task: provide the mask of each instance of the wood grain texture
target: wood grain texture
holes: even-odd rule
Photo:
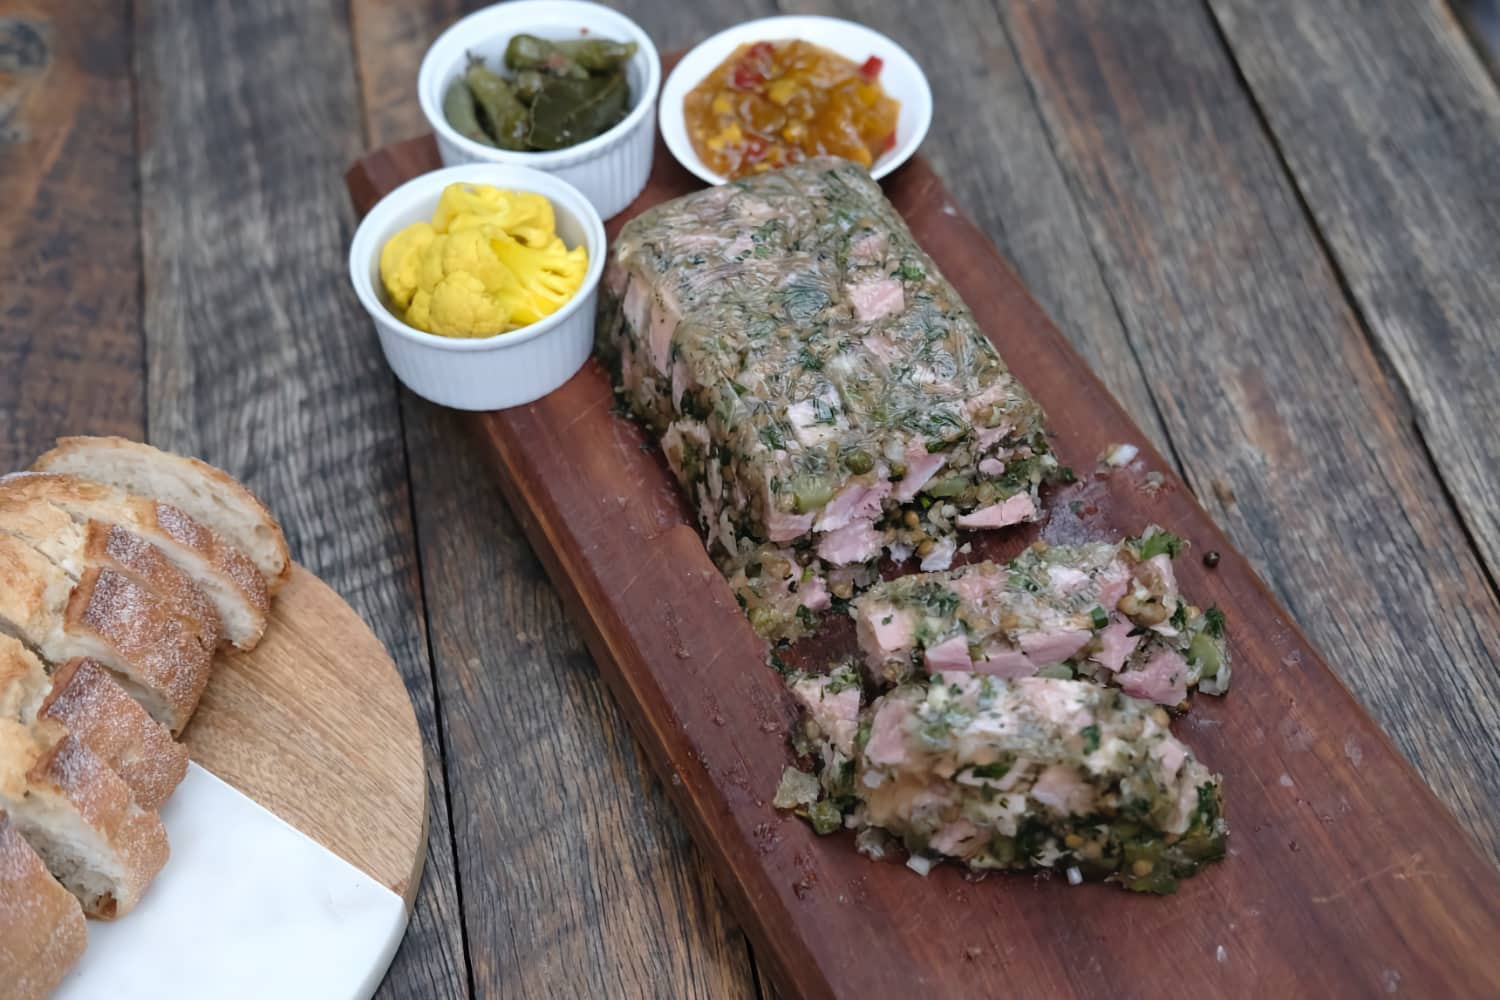
[[[352,604],[391,651],[411,694],[426,749],[431,834],[425,875],[410,929],[384,986],[386,995],[454,995],[467,979],[459,909],[395,385],[347,282],[344,260],[352,229],[339,174],[361,147],[356,80],[344,3],[326,2],[202,3],[173,0],[137,5],[134,29],[141,124],[142,213],[151,441],[157,445],[200,456],[242,478],[282,519],[294,554]]]
[[[1479,547],[1493,581],[1500,573],[1500,438],[1490,431],[1500,407],[1500,288],[1491,265],[1500,259],[1500,93],[1444,0],[1383,4],[1212,1],[1212,10],[1346,283],[1367,327],[1404,386],[1433,462]]]
[[[1020,876],[971,881],[948,865],[922,880],[898,865],[867,863],[844,836],[818,840],[805,823],[777,814],[767,803],[788,756],[789,699],[693,529],[684,523],[675,484],[636,426],[615,414],[607,376],[593,361],[560,390],[528,406],[475,417],[496,460],[501,486],[647,751],[755,945],[757,957],[788,996],[973,995],[976,983],[1000,983],[1020,995],[1115,995],[1125,982],[1145,996],[1195,996],[1249,992],[1363,996],[1396,984],[1421,994],[1483,994],[1500,990],[1500,964],[1484,943],[1500,930],[1500,878],[1323,662],[1155,450],[1145,445],[1139,466],[1055,494],[1046,538],[1117,535],[1157,520],[1224,557],[1214,571],[1191,559],[1180,568],[1184,590],[1226,608],[1237,665],[1236,690],[1222,700],[1201,699],[1178,728],[1203,759],[1223,770],[1232,834],[1231,858],[1161,899]],[[1119,433],[1140,434],[973,225],[965,220],[920,158],[887,180],[887,192],[1015,369],[1053,417],[1059,459],[1083,469]],[[425,140],[376,153],[350,175],[358,204],[435,163],[435,149]],[[659,154],[652,184],[633,209],[696,186],[686,173]],[[1143,488],[1151,471],[1166,473],[1162,490]],[[1075,517],[1069,500],[1090,500]],[[1089,957],[1058,963],[1057,954]]]
[[[422,742],[404,683],[382,644],[346,602],[304,568],[296,567],[275,603],[266,635],[254,651],[221,656],[199,708],[183,737],[195,761],[398,894],[413,906],[426,850],[426,793]]]
[[[712,879],[643,761],[583,644],[479,457],[463,416],[416,402],[426,413],[409,424],[413,471],[429,618],[448,748],[448,775],[475,994],[481,996],[665,996],[710,998],[750,996],[752,979],[745,939],[729,919]]]
[[[1028,288],[1157,447],[1169,452],[1167,435],[1129,339],[1104,284],[1065,179],[1028,94],[1027,81],[1009,47],[993,0],[957,0],[936,4],[882,2],[878,0],[795,0],[783,4],[788,13],[822,14],[855,20],[891,36],[926,66],[934,93],[935,117],[922,151],[946,182],[955,199],[1016,268]]]
[[[1407,403],[1391,384],[1351,310],[1204,9],[1169,2],[1064,4],[1040,2],[1001,7],[1113,297],[1139,354],[1190,486],[1329,656],[1339,673],[1494,858],[1500,855],[1500,747],[1492,736],[1500,722],[1500,606],[1426,458]]]
[[[642,760],[615,705],[598,685],[597,673],[499,492],[475,467],[474,444],[455,416],[404,392],[403,406],[432,649],[445,728],[455,839],[471,956],[473,989],[477,995],[746,996],[754,989],[747,949],[699,855]],[[354,0],[353,23],[367,133],[375,144],[425,130],[413,88],[420,59],[431,39],[466,10],[447,2],[415,7],[386,0]],[[628,12],[660,41],[664,32],[685,39],[704,29],[704,21],[651,4]]]
[[[139,437],[144,434],[143,362],[139,298],[140,252],[136,221],[135,110],[130,88],[131,40],[126,10],[112,0],[87,0],[66,4],[12,1],[0,6],[0,259],[6,263],[4,293],[0,295],[0,468],[22,467],[61,433],[112,433]]]

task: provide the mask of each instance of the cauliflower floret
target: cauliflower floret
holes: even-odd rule
[[[430,223],[418,222],[396,234],[383,248],[380,261],[382,282],[395,312],[413,327],[440,335],[467,338],[492,336],[532,323],[556,311],[580,289],[589,261],[584,247],[569,250],[556,233],[553,209],[547,198],[533,193],[503,191],[490,186],[455,184],[446,188]]]
[[[387,293],[398,312],[406,310],[420,285],[420,275],[425,255],[438,236],[433,226],[425,222],[418,222],[399,232],[387,242],[381,253],[380,262],[381,277]]]
[[[490,240],[494,255],[515,275],[525,295],[525,305],[517,304],[516,321],[523,323],[533,322],[554,312],[567,302],[581,285],[587,266],[587,254],[582,246],[569,251],[560,239],[554,236],[549,244],[539,247],[526,246],[503,233]]]
[[[498,226],[527,246],[541,245],[555,236],[555,217],[551,203],[544,196],[530,192],[502,191],[492,186],[453,184],[446,188],[434,213],[432,224],[438,232],[451,233],[482,226]]]
[[[495,294],[474,274],[462,270],[444,278],[430,290],[424,289],[417,291],[407,312],[407,322],[420,329],[446,336],[468,338],[485,337],[507,328],[510,321],[510,310],[502,295]]]

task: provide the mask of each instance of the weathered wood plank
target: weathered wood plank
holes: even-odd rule
[[[1492,737],[1500,720],[1500,605],[1423,455],[1406,403],[1391,386],[1344,297],[1204,9],[1161,1],[1135,4],[1040,2],[1000,7],[1086,224],[1091,241],[1193,489],[1324,649],[1342,676],[1492,856],[1500,855],[1500,751]]]
[[[1428,450],[1495,579],[1500,573],[1500,438],[1488,430],[1500,408],[1500,288],[1492,269],[1500,257],[1500,94],[1444,0],[1371,5],[1346,1],[1315,3],[1211,0],[1223,32],[1369,330],[1406,388]]]
[[[135,24],[142,138],[141,161],[150,430],[153,443],[202,456],[240,475],[280,514],[296,556],[350,601],[391,651],[409,687],[427,751],[431,816],[426,872],[411,928],[384,987],[386,995],[462,995],[466,976],[444,784],[394,383],[347,283],[343,261],[352,226],[340,174],[361,146],[355,77],[344,10],[338,3],[198,4],[180,0],[137,6]]]
[[[136,220],[135,109],[130,86],[131,56],[126,10],[107,0],[62,5],[33,1],[7,3],[0,14],[0,268],[6,276],[0,303],[0,471],[25,466],[59,434],[90,431],[140,437],[144,431],[144,397],[139,295],[140,251]]]
[[[403,393],[408,452],[434,658],[447,739],[454,828],[477,995],[541,995],[560,992],[604,995],[740,996],[751,993],[753,980],[744,939],[728,916],[711,877],[643,763],[616,706],[598,685],[597,673],[499,493],[487,478],[473,473],[474,445],[448,412]],[[437,2],[418,7],[381,0],[354,0],[352,17],[367,135],[374,146],[426,129],[414,95],[418,64],[432,38],[464,12],[459,4]],[[629,11],[655,34],[649,9]],[[495,734],[526,734],[522,739],[497,739]],[[692,23],[674,29],[692,38]]]
[[[907,48],[923,65],[934,91],[935,119],[922,151],[946,181],[957,202],[1014,264],[1030,290],[1157,447],[1169,453],[1167,435],[1099,270],[1062,173],[1028,95],[1026,81],[1005,39],[996,9],[989,0],[953,0],[939,4],[892,4],[875,0],[798,0],[782,4],[790,12],[845,17],[882,31]]]
[[[475,993],[481,996],[674,996],[707,998],[748,996],[752,981],[745,939],[729,918],[709,873],[647,767],[558,598],[481,462],[462,416],[413,400],[408,428],[413,474],[431,632],[448,748],[448,771]]]

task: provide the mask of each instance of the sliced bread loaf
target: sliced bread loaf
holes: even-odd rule
[[[76,897],[87,915],[110,920],[129,913],[169,857],[167,836],[156,813],[139,808],[122,779],[78,739],[60,730],[39,732],[12,721],[0,720],[0,806],[54,875]]]
[[[290,572],[291,562],[282,529],[266,507],[247,488],[221,470],[202,461],[165,452],[151,446],[117,437],[65,437],[33,464],[35,471],[63,473],[114,485],[138,495],[158,500],[179,508],[247,554],[264,577],[269,592],[278,590]]]
[[[218,614],[196,583],[154,546],[122,526],[95,521],[76,522],[65,511],[38,497],[10,498],[0,494],[0,530],[30,544],[77,581],[89,567],[111,569],[123,573],[162,598],[168,606],[181,617],[204,647],[212,652],[217,647],[220,635]]]
[[[213,658],[162,600],[124,575],[109,569],[86,569],[76,585],[59,567],[13,536],[0,533],[0,595],[0,630],[16,636],[52,663],[63,663],[75,657],[92,657],[116,673],[121,685],[156,719],[176,734],[187,724],[209,678]]]
[[[92,659],[73,659],[58,667],[49,679],[40,660],[15,638],[0,633],[0,717],[29,725],[41,720],[62,726],[119,774],[142,809],[157,809],[170,795],[185,776],[189,760],[186,747],[172,739],[171,734],[123,690],[110,671]]]
[[[50,873],[4,811],[0,809],[0,994],[11,1000],[43,1000],[51,994],[84,952],[87,936],[85,921],[79,902]]]
[[[174,740],[170,732],[128,695],[107,669],[93,659],[74,659],[57,668],[52,677],[51,687],[39,707],[37,718],[58,722],[122,777],[138,805],[147,810],[158,810],[185,777],[190,759],[186,746]]]
[[[27,724],[35,719],[48,695],[51,683],[40,660],[35,656],[18,640],[10,635],[0,634],[0,717]]]
[[[151,544],[200,587],[217,613],[223,636],[241,650],[253,649],[264,632],[270,602],[263,577],[246,555],[176,507],[132,495],[122,489],[70,476],[38,473],[17,473],[0,478],[0,503],[42,500],[81,522],[94,521],[123,528]]]

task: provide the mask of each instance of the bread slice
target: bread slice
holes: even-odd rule
[[[270,602],[264,579],[247,556],[174,506],[131,495],[122,489],[69,476],[37,473],[16,473],[0,478],[0,502],[17,503],[40,499],[83,523],[92,520],[126,529],[152,545],[199,586],[219,616],[223,636],[241,650],[253,649],[264,632]]]
[[[190,759],[186,746],[174,740],[170,732],[128,695],[107,669],[93,659],[74,659],[58,668],[52,676],[51,687],[40,704],[36,718],[58,722],[122,777],[141,809],[158,810],[185,777]]]
[[[171,794],[187,773],[188,748],[172,739],[171,734],[122,689],[110,671],[92,659],[72,659],[58,668],[49,679],[40,660],[15,638],[0,633],[0,717],[32,726],[39,720],[63,726],[120,775],[130,789],[137,804],[146,809],[157,809]]]
[[[187,623],[201,644],[210,651],[216,650],[220,638],[218,614],[196,583],[157,548],[121,526],[95,521],[75,522],[66,512],[38,497],[8,498],[0,495],[0,530],[30,544],[76,580],[90,567],[113,569],[126,575],[161,597],[167,605]]]
[[[79,902],[49,872],[4,811],[0,809],[0,993],[9,1000],[41,1000],[51,995],[81,956],[88,940],[85,921]]]
[[[38,733],[16,722],[0,719],[0,806],[54,875],[78,900],[87,915],[111,920],[132,910],[169,856],[168,838],[157,814],[138,807],[123,780],[77,738],[51,726]]]
[[[160,599],[121,573],[94,568],[86,570],[75,586],[61,569],[12,535],[0,535],[0,630],[16,636],[52,663],[63,663],[75,657],[93,657],[119,675],[119,683],[156,719],[176,734],[186,726],[208,681],[213,658]]]
[[[68,474],[117,486],[137,495],[162,501],[180,509],[248,555],[264,577],[268,591],[274,595],[290,573],[291,562],[283,530],[265,506],[247,488],[221,470],[202,461],[165,452],[145,444],[116,437],[65,437],[33,464],[36,471]]]
[[[29,725],[37,716],[50,691],[51,683],[40,660],[29,651],[20,641],[9,635],[0,634],[0,717]]]

